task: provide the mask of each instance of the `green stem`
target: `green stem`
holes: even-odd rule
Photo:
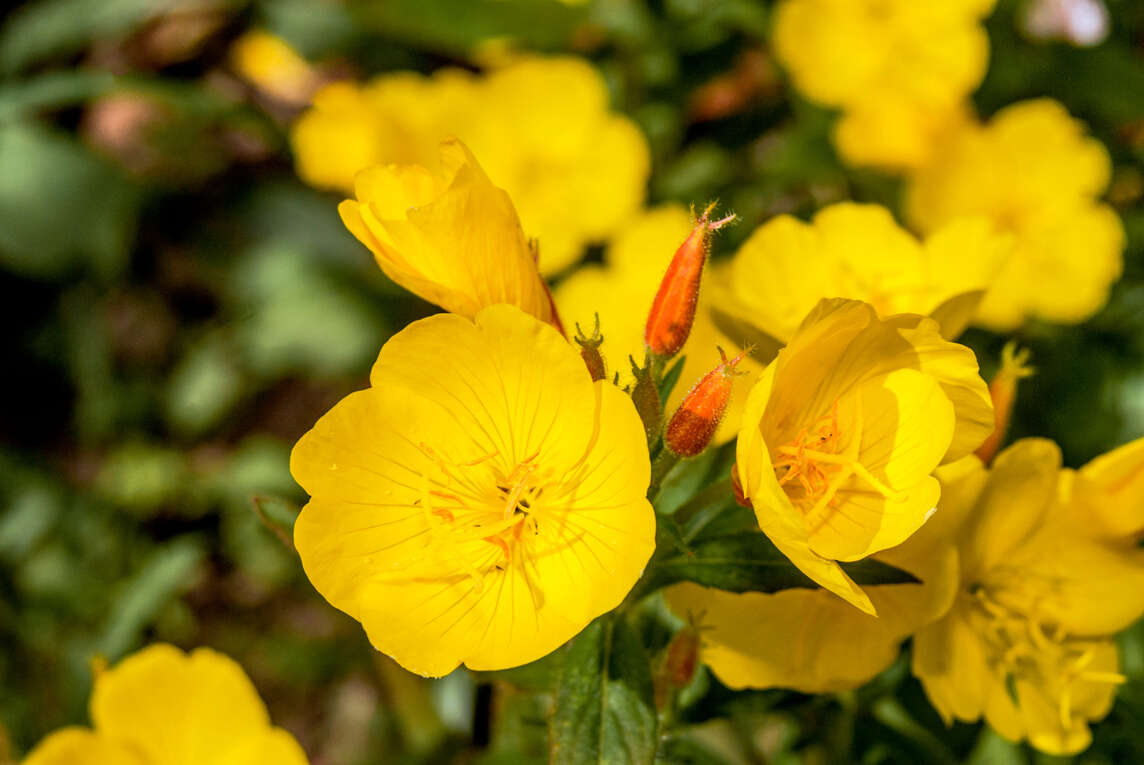
[[[731,479],[729,477],[708,486],[688,500],[670,516],[682,527],[697,517],[703,515],[702,522],[696,529],[687,531],[686,536],[689,542],[696,532],[716,517],[726,504],[734,495]]]
[[[671,471],[679,462],[681,458],[665,446],[656,457],[651,466],[651,480],[648,492],[648,496],[653,498],[657,495],[664,480]]]

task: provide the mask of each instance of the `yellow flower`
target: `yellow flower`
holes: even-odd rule
[[[291,103],[308,101],[318,83],[318,74],[303,57],[281,38],[261,30],[255,30],[246,33],[235,42],[231,51],[231,56],[237,72],[260,89],[276,98]]]
[[[935,320],[907,314],[879,318],[872,306],[856,301],[834,299],[821,301],[763,374],[748,396],[737,446],[737,466],[743,492],[752,502],[760,527],[786,556],[816,582],[868,613],[876,613],[868,595],[846,575],[836,561],[853,561],[900,544],[923,525],[937,503],[940,488],[931,474],[939,464],[967,455],[991,433],[994,423],[989,394],[971,350],[941,339]]]
[[[604,264],[586,264],[563,279],[554,292],[561,315],[570,328],[577,322],[587,332],[594,324],[594,317],[598,313],[604,342],[600,349],[607,363],[609,375],[618,371],[621,381],[631,380],[629,357],[642,364],[644,357],[644,327],[656,292],[675,251],[691,232],[694,222],[684,207],[677,204],[667,204],[643,212],[631,221],[611,242],[605,252]],[[683,350],[686,360],[680,379],[664,407],[665,414],[670,416],[690,387],[720,361],[716,345],[737,352],[740,348],[717,330],[709,315],[709,284],[700,288],[700,302],[690,336]],[[735,436],[750,382],[762,367],[749,356],[739,363],[738,370],[752,376],[735,382],[727,412],[715,438],[718,443],[726,442]],[[709,274],[703,278],[709,283],[713,275]]]
[[[921,583],[868,586],[866,590],[877,611],[877,616],[864,613],[825,589],[794,588],[771,594],[752,592],[737,594],[686,583],[669,588],[665,595],[670,606],[679,616],[699,619],[703,644],[700,657],[723,683],[732,689],[783,687],[806,693],[838,692],[860,686],[890,665],[898,656],[900,643],[919,628],[941,617],[950,607],[958,585],[956,548],[947,540],[951,527],[940,512],[902,545],[875,555],[878,559],[912,573]]]
[[[843,119],[836,138],[843,156],[850,162],[896,168],[909,167],[927,158],[936,146],[930,142],[940,136],[942,124],[955,115],[965,97],[977,87],[985,72],[988,56],[988,38],[979,21],[992,10],[993,0],[936,0],[928,3],[911,0],[782,0],[776,9],[774,44],[777,56],[786,68],[795,86],[813,101],[843,109]]]
[[[554,330],[510,306],[484,308],[474,321],[443,313],[412,324],[385,344],[373,369],[370,388],[350,395],[324,416],[297,444],[291,457],[291,473],[312,496],[295,525],[295,540],[305,571],[320,593],[363,625],[374,646],[417,674],[442,677],[461,663],[482,671],[526,664],[554,650],[599,615],[617,606],[639,577],[654,548],[655,519],[645,495],[651,474],[644,429],[631,400],[604,381],[593,383],[577,351]]]
[[[527,233],[541,242],[541,269],[546,273],[558,272],[576,260],[587,244],[609,238],[642,206],[651,161],[646,140],[632,121],[609,110],[605,81],[589,63],[576,57],[524,57],[480,76],[445,68],[428,77],[406,72],[383,75],[364,87],[348,83],[333,84],[318,94],[313,107],[294,126],[292,139],[301,178],[318,187],[350,190],[355,172],[378,162],[429,164],[438,141],[459,136],[480,156],[492,179],[516,200]]]
[[[1144,615],[1144,553],[1131,538],[1118,537],[1094,520],[1112,502],[1118,486],[1104,484],[1111,463],[1099,460],[1076,474],[1060,469],[1060,450],[1050,441],[1026,438],[999,455],[988,472],[976,459],[947,485],[940,510],[965,518],[957,538],[960,550],[960,588],[950,613],[914,636],[913,672],[920,678],[932,703],[946,720],[975,721],[983,716],[1000,734],[1015,741],[1026,737],[1034,747],[1053,754],[1073,754],[1087,747],[1091,738],[1087,723],[1106,715],[1119,682],[1117,650],[1110,636]],[[1138,475],[1143,466],[1139,444],[1111,458],[1117,471],[1130,464]]]
[[[90,704],[93,728],[67,727],[48,736],[28,756],[23,765],[264,765],[305,765],[307,758],[293,737],[285,730],[271,726],[266,707],[240,666],[230,658],[204,647],[187,654],[169,645],[156,643],[121,661],[115,668],[97,673]]]
[[[762,331],[780,345],[789,341],[801,321],[821,298],[848,297],[871,303],[881,316],[907,312],[932,315],[942,326],[942,334],[952,340],[966,327],[981,297],[1009,253],[1009,238],[994,234],[988,220],[962,218],[942,228],[922,242],[896,224],[889,212],[881,206],[841,203],[822,209],[809,224],[783,214],[759,227],[741,247],[716,288],[719,311],[750,327],[743,332]]]
[[[526,240],[511,200],[505,192],[493,185],[470,152],[458,141],[447,142],[441,146],[441,173],[435,174],[420,166],[377,165],[358,174],[355,200],[344,200],[338,208],[345,226],[373,253],[384,274],[413,293],[452,312],[471,318],[485,306],[501,303],[513,304],[542,320],[558,324],[548,289],[537,269],[534,253]]]
[[[985,216],[1000,230],[1013,234],[1016,248],[981,304],[977,321],[998,331],[1016,328],[1029,316],[1068,324],[1083,321],[1104,306],[1110,286],[1121,275],[1124,234],[1119,218],[1110,207],[1096,201],[1109,182],[1110,160],[1102,144],[1086,136],[1083,125],[1070,117],[1061,105],[1051,100],[1034,100],[1010,106],[997,113],[988,125],[971,125],[944,146],[932,163],[919,169],[909,180],[906,201],[907,217],[921,230],[929,233],[962,216]]]

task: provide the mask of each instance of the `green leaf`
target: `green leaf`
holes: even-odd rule
[[[557,690],[555,708],[551,722],[551,764],[558,765],[649,763],[654,759],[656,747],[656,714],[653,702],[653,685],[648,657],[638,637],[625,621],[613,615],[605,615],[591,624],[564,648],[564,666]]]
[[[745,532],[736,534],[711,538],[692,545],[692,555],[674,555],[654,562],[646,578],[638,587],[641,596],[668,585],[683,581],[690,581],[706,586],[738,593],[751,591],[768,593],[796,587],[813,588],[819,586],[803,573],[761,532]],[[857,584],[865,585],[917,583],[917,579],[907,572],[873,559],[841,565]]]
[[[13,83],[0,87],[0,121],[7,122],[34,114],[38,111],[66,107],[85,102],[111,91],[117,83],[117,76],[108,72],[85,69],[71,70],[47,73],[24,82]]]
[[[251,505],[255,513],[264,526],[272,532],[281,540],[286,547],[293,550],[293,529],[297,518],[300,513],[300,509],[295,503],[276,497],[264,495],[253,495],[251,499]]]
[[[140,569],[126,582],[111,606],[106,628],[97,643],[96,652],[113,661],[131,649],[144,629],[167,604],[190,585],[194,572],[205,557],[205,549],[198,540],[188,536],[184,536],[155,551]]]
[[[660,401],[666,403],[668,399],[671,395],[681,376],[686,359],[686,355],[679,357],[666,372],[663,377],[658,389]]]
[[[432,3],[421,0],[388,0],[381,2],[359,0],[350,4],[350,11],[363,28],[438,52],[466,55],[480,44],[492,38],[505,38],[522,43],[521,49],[554,49],[567,47],[575,31],[586,16],[583,9],[572,8],[551,0],[438,0]]]
[[[46,278],[60,277],[84,261],[100,276],[108,278],[118,273],[125,263],[134,232],[140,197],[137,189],[116,170],[88,152],[79,143],[31,124],[12,123],[0,126],[0,266],[27,276]]]
[[[71,55],[83,49],[92,40],[125,33],[166,6],[152,0],[42,0],[24,6],[12,15],[0,31],[0,72],[10,74],[31,64],[48,58]]]

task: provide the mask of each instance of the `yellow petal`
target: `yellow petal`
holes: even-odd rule
[[[1093,504],[1094,509],[1113,537],[1126,538],[1140,534],[1144,527],[1144,438],[1140,438],[1094,459],[1081,469],[1080,476],[1089,484],[1082,490],[1099,492],[1101,499]]]
[[[41,741],[27,756],[23,761],[23,765],[149,765],[130,748],[108,739],[86,728],[68,727],[54,732]]]
[[[991,686],[991,674],[986,661],[985,651],[980,638],[956,606],[946,617],[921,629],[913,638],[912,672],[922,683],[930,701],[948,725],[954,720],[974,722],[985,712]]]
[[[206,762],[218,762],[230,765],[258,765],[253,756],[264,750],[260,741],[272,735],[267,710],[241,667],[228,657],[203,647],[188,655],[168,645],[153,645],[127,658],[98,677],[91,700],[91,717],[100,735],[124,744],[141,753],[148,762],[194,765]],[[290,765],[307,761],[299,748],[277,743],[269,750],[284,756],[278,761]],[[273,734],[276,739],[286,734]]]
[[[309,578],[330,602],[361,621],[373,645],[419,675],[442,676],[462,663],[478,669],[498,669],[527,663],[557,648],[598,615],[617,606],[637,580],[654,547],[655,516],[645,496],[651,471],[643,426],[629,398],[609,383],[592,383],[578,353],[554,329],[507,305],[484,308],[473,321],[441,314],[410,325],[384,345],[371,375],[372,387],[341,402],[295,447],[291,470],[313,496],[295,525],[295,541]]]
[[[968,524],[962,563],[965,580],[971,581],[994,567],[1005,563],[1012,551],[1028,540],[1041,524],[1056,495],[1057,476],[1060,466],[1060,450],[1053,442],[1043,439],[1022,439],[1004,451],[997,457]]]

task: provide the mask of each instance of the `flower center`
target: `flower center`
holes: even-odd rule
[[[969,587],[971,618],[988,649],[989,660],[1010,682],[1019,680],[1033,685],[1049,698],[1056,700],[1062,728],[1071,728],[1073,699],[1081,683],[1121,684],[1127,680],[1121,673],[1091,669],[1098,643],[1070,636],[1059,624],[1051,623],[1035,612],[1029,613],[1006,604],[997,593],[980,584]]]
[[[464,462],[451,460],[422,442],[418,448],[433,461],[436,470],[422,474],[419,503],[425,514],[430,534],[429,544],[467,544],[478,540],[488,545],[485,551],[472,555],[459,554],[456,559],[479,581],[487,573],[505,570],[515,563],[523,563],[520,553],[528,538],[540,534],[540,517],[544,514],[544,496],[555,489],[558,482],[546,479],[539,473],[538,452],[522,460],[506,471],[498,461],[499,453],[495,451]]]
[[[858,461],[859,440],[854,438],[848,448],[844,449],[839,414],[839,403],[836,399],[828,413],[808,428],[802,428],[792,443],[778,447],[773,465],[778,482],[793,503],[802,513],[812,533],[822,526],[837,505],[839,489],[852,477],[856,477],[871,490],[893,501],[903,501],[906,493],[896,491],[880,480]]]

